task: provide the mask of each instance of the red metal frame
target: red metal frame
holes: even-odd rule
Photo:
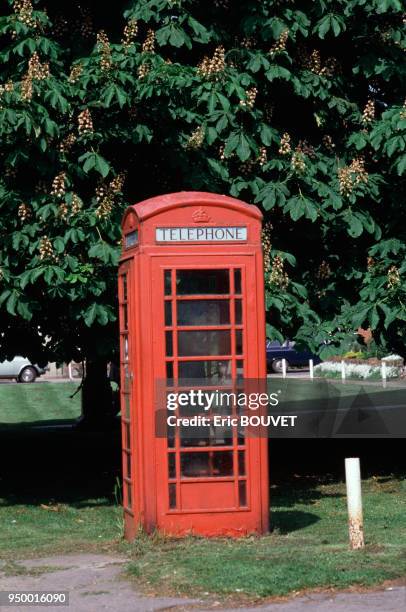
[[[141,525],[149,532],[156,529],[175,534],[193,532],[206,535],[260,533],[268,529],[268,490],[267,439],[250,437],[242,439],[234,426],[231,439],[222,444],[181,446],[180,432],[176,432],[174,447],[168,447],[168,438],[155,436],[156,381],[167,379],[167,364],[171,362],[175,388],[178,383],[179,364],[190,362],[231,362],[231,380],[243,369],[244,378],[262,378],[266,377],[263,272],[261,241],[261,213],[254,207],[234,199],[213,194],[181,193],[151,199],[129,208],[123,220],[124,248],[127,235],[137,230],[139,242],[123,252],[120,270],[119,294],[122,379],[121,383],[125,528],[126,537],[131,539]],[[245,243],[180,243],[156,244],[155,228],[189,226],[199,214],[209,226],[247,226],[248,238]],[[198,270],[229,270],[229,288],[227,293],[180,294],[176,292],[178,271],[194,271]],[[177,310],[180,302],[198,302],[203,299],[228,302],[229,312],[225,323],[182,325],[178,323]],[[218,342],[208,354],[179,355],[179,334],[197,331],[218,333]],[[206,472],[189,475],[181,469],[181,461],[197,466],[204,461]],[[221,332],[230,335],[229,352],[221,354]],[[237,323],[235,305],[239,299],[242,305],[242,321]],[[234,282],[236,269],[241,273],[241,291],[237,291]],[[171,277],[171,292],[165,295],[165,273]],[[242,334],[242,352],[237,354],[237,331]],[[245,473],[239,473],[239,459],[244,453]],[[171,321],[165,321],[166,305],[170,303]],[[166,340],[170,333],[172,349],[167,355]],[[221,464],[218,453],[229,453]],[[241,492],[245,482],[245,501]],[[127,297],[123,291],[127,282]],[[126,309],[128,324],[125,328]],[[127,408],[131,405],[129,419]]]

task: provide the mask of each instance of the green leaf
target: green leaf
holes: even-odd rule
[[[198,42],[205,43],[209,42],[211,35],[209,31],[199,22],[195,19],[189,15],[187,19],[188,23],[192,28],[195,35],[193,38]]]
[[[63,114],[67,112],[69,108],[69,104],[67,100],[61,93],[59,90],[54,88],[48,91],[45,95],[45,100],[49,101],[49,102],[53,108],[59,111]]]
[[[274,130],[267,125],[262,123],[261,127],[260,134],[262,142],[265,146],[270,146],[275,139],[276,139],[276,135],[275,130]]]
[[[94,303],[86,310],[84,317],[85,324],[89,327],[92,325],[96,318],[97,312],[97,308],[98,304]]]
[[[23,290],[29,283],[33,283],[42,275],[44,271],[44,267],[38,267],[28,270],[27,270],[21,274],[19,278],[20,282],[20,286]]]
[[[324,39],[324,38],[326,34],[329,30],[331,26],[331,24],[330,15],[326,15],[319,21],[315,28],[320,38]]]
[[[96,320],[100,325],[104,326],[109,322],[109,317],[107,309],[103,306],[96,303],[92,303],[89,307],[84,314],[84,318],[85,324],[90,328]]]
[[[109,84],[109,85],[104,91],[100,98],[102,103],[108,108],[110,105],[112,100],[115,93],[115,85],[113,84]]]
[[[186,42],[186,38],[184,32],[179,28],[173,25],[172,30],[169,39],[169,43],[173,46],[177,47],[181,47]]]
[[[384,312],[385,316],[384,324],[385,328],[388,328],[391,324],[397,317],[398,311],[398,309],[394,308],[392,308],[386,304],[384,303],[380,303],[379,305],[380,309]]]
[[[331,25],[335,36],[338,36],[340,34],[341,28],[341,23],[339,19],[337,17],[333,16],[331,18]]]
[[[103,177],[104,178],[108,175],[110,171],[110,167],[107,161],[101,156],[97,154],[95,154],[95,168]]]
[[[5,302],[8,297],[10,296],[11,292],[11,290],[4,290],[0,295],[0,305],[4,302]]]
[[[260,53],[256,53],[251,59],[248,65],[248,69],[252,71],[253,73],[257,73],[260,69],[262,65],[262,54]]]
[[[118,265],[119,255],[119,250],[111,246],[104,241],[100,241],[89,249],[88,253],[89,257],[99,259],[106,264],[110,263],[115,266]]]
[[[268,71],[266,72],[266,76],[268,80],[272,82],[275,79],[279,79],[290,80],[291,76],[291,72],[287,69],[279,65],[275,64],[271,64]]]
[[[213,127],[208,127],[206,131],[206,139],[209,145],[210,145],[217,139],[218,135],[216,129]]]
[[[268,324],[266,324],[266,335],[268,339],[273,340],[279,341],[280,343],[284,343],[284,338],[280,331],[272,325]]]
[[[223,180],[228,180],[229,176],[228,170],[217,160],[210,158],[207,159],[207,160],[212,169],[218,174],[220,175]]]
[[[298,196],[294,196],[288,200],[286,206],[286,210],[289,211],[291,219],[294,221],[296,221],[305,214],[306,207],[305,206],[305,199]]]
[[[8,313],[14,316],[16,315],[16,306],[19,298],[19,294],[16,290],[12,290],[7,300],[6,305],[6,309]]]
[[[370,311],[369,314],[369,322],[372,330],[376,329],[377,326],[380,318],[376,306],[373,306]]]
[[[88,152],[79,157],[78,161],[83,163],[83,172],[88,173],[93,169],[99,172],[104,178],[108,175],[110,171],[110,167],[108,163],[102,156],[97,153],[93,152]]]
[[[285,23],[280,19],[276,17],[269,20],[266,25],[269,25],[273,36],[276,41],[282,33],[286,30],[288,29]]]
[[[249,142],[245,135],[242,132],[240,135],[236,152],[241,161],[246,161],[250,156],[250,147]]]
[[[354,238],[358,237],[359,236],[363,233],[363,225],[359,218],[354,215],[350,213],[347,217],[346,220],[348,224],[348,234]]]
[[[239,132],[232,132],[227,139],[225,145],[224,153],[225,157],[229,157],[236,149],[239,143],[240,137]]]
[[[17,305],[17,312],[23,319],[27,320],[31,320],[33,315],[33,314],[29,306],[27,301],[24,301],[20,300]]]
[[[367,307],[364,307],[360,309],[355,313],[353,315],[351,319],[354,329],[356,329],[363,325],[368,316],[369,312],[372,307],[372,306],[368,305]]]
[[[92,169],[95,167],[95,154],[91,153],[85,153],[85,154],[79,157],[78,161],[80,162],[84,162],[83,165],[83,169],[85,173],[87,173]]]
[[[397,174],[401,177],[406,169],[406,154],[402,156],[401,156],[397,162],[396,166]]]
[[[267,184],[259,193],[255,200],[256,203],[261,203],[265,210],[269,210],[276,206],[283,207],[286,201],[286,198],[289,194],[289,190],[286,185],[281,183],[276,182]]]
[[[121,109],[126,104],[127,100],[127,96],[124,90],[116,85],[115,88],[115,95],[117,100],[120,107]]]
[[[310,200],[302,196],[296,196],[289,201],[287,207],[290,211],[290,215],[292,220],[296,221],[303,215],[307,218],[314,222],[317,218],[318,214],[318,209],[316,205]]]
[[[348,146],[354,145],[358,151],[362,149],[367,145],[367,141],[364,134],[360,133],[354,133],[356,134],[352,134],[348,141]]]
[[[60,237],[57,237],[54,241],[54,248],[57,253],[63,253],[65,249],[65,244],[64,240]]]
[[[316,220],[318,216],[318,208],[314,203],[309,200],[306,200],[306,217],[310,219],[312,222],[316,221]]]

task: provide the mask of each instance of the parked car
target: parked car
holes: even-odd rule
[[[26,383],[30,383],[35,382],[36,378],[44,374],[48,368],[42,368],[35,364],[33,364],[27,359],[17,355],[13,360],[0,362],[0,378],[15,378],[17,382]]]
[[[314,366],[318,364],[322,361],[318,356],[307,350],[302,351],[295,348],[295,342],[287,340],[282,345],[277,341],[273,341],[267,340],[266,347],[267,369],[277,373],[282,372],[282,360],[285,359],[287,369],[290,367],[300,367],[307,366],[310,359],[313,359]]]

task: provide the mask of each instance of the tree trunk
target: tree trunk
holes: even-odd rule
[[[112,388],[107,375],[107,360],[99,359],[86,360],[86,372],[82,388],[82,414],[79,423],[80,426],[92,428],[102,428],[111,423],[114,417]]]

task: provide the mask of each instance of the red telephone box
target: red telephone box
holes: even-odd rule
[[[236,426],[214,439],[208,435],[193,440],[180,425],[166,435],[157,435],[157,381],[165,381],[174,388],[179,380],[198,378],[212,388],[226,380],[266,378],[263,261],[261,243],[261,213],[256,207],[230,197],[210,193],[183,192],[151,198],[128,208],[123,219],[123,249],[119,273],[121,364],[121,397],[125,532],[127,540],[133,538],[141,525],[148,533],[156,529],[170,534],[235,535],[266,532],[268,528],[268,484],[267,441],[266,437],[248,437]]]

